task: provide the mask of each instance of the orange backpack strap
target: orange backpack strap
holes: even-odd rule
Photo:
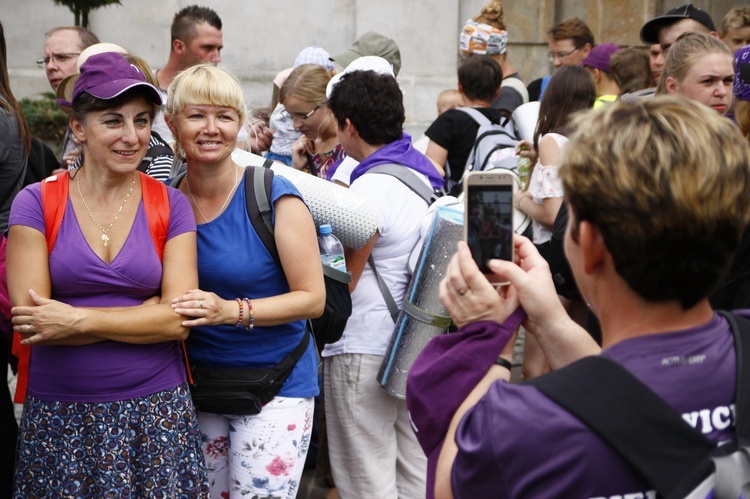
[[[20,333],[14,331],[13,335],[12,350],[12,354],[18,358],[17,375],[17,381],[16,388],[13,399],[15,403],[24,403],[28,384],[28,378],[30,354],[30,347],[26,345],[22,345],[20,342],[22,339]]]
[[[165,184],[139,171],[141,178],[142,198],[151,236],[160,261],[162,260],[168,232],[170,213],[170,205],[167,188]],[[193,380],[189,366],[185,342],[181,341],[182,348],[188,381],[192,384]]]
[[[50,254],[54,245],[66,210],[68,198],[69,176],[68,172],[63,173],[45,178],[41,183],[41,198],[45,223],[45,232],[48,250],[48,254]]]
[[[68,172],[51,176],[41,180],[41,199],[45,224],[45,235],[47,243],[48,255],[54,246],[67,205],[68,197],[69,177]],[[16,389],[14,396],[14,403],[24,403],[28,384],[28,377],[31,347],[21,344],[22,336],[15,331],[13,338],[12,352],[18,359],[18,375]]]
[[[170,215],[170,204],[166,185],[159,181],[141,172],[138,172],[141,178],[142,198],[152,240],[160,261],[163,259],[164,247],[166,243],[168,231]]]

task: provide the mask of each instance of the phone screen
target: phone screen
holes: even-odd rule
[[[513,252],[513,185],[501,185],[475,184],[468,187],[467,198],[466,231],[467,241],[474,259],[482,272],[486,274],[491,273],[487,265],[488,261],[492,259],[512,260]]]

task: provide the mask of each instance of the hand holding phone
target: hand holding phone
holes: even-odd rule
[[[465,205],[464,237],[480,270],[492,284],[503,284],[498,276],[492,273],[486,263],[492,259],[501,259],[513,262],[514,251],[513,244],[513,218],[514,214],[513,197],[514,187],[516,183],[511,173],[505,170],[500,169],[491,171],[469,173],[464,179]]]

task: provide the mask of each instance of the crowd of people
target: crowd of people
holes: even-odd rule
[[[547,395],[534,381],[571,371],[587,356],[601,356],[625,367],[715,445],[735,438],[738,421],[750,418],[735,407],[736,357],[731,322],[714,310],[750,309],[750,6],[731,8],[718,30],[709,14],[688,3],[644,23],[639,38],[648,49],[598,42],[584,19],[566,18],[547,30],[552,74],[525,84],[508,57],[508,30],[501,0],[492,0],[460,31],[456,87],[437,96],[437,117],[418,141],[404,133],[405,107],[398,78],[402,58],[395,39],[369,31],[338,55],[316,46],[302,48],[293,65],[276,75],[272,107],[250,111],[239,79],[221,66],[222,20],[212,8],[192,5],[174,14],[169,60],[155,71],[143,59],[79,26],[50,29],[38,62],[69,121],[57,158],[34,137],[10,88],[4,31],[0,28],[0,356],[19,375],[14,401],[24,405],[18,426],[6,384],[0,392],[0,494],[4,497],[297,497],[309,453],[314,451],[319,478],[344,498],[495,497],[653,497],[664,492],[638,472],[597,432]],[[410,371],[406,400],[389,395],[376,380],[413,272],[408,265],[430,204],[419,191],[460,195],[484,121],[503,130],[513,143],[501,156],[531,160],[528,184],[516,188],[512,205],[532,220],[528,229],[514,238],[514,261],[490,260],[488,268],[507,284],[497,287],[480,272],[466,243],[460,242],[438,291],[455,327],[429,342]],[[361,248],[345,248],[352,311],[340,338],[319,350],[306,323],[326,311],[326,289],[313,217],[297,185],[271,169],[238,163],[238,149],[268,166],[274,161],[344,187],[377,207],[377,231]],[[514,112],[539,100],[533,138],[521,141]],[[513,349],[521,326],[525,330],[524,383],[510,383]],[[265,187],[271,245],[253,218]]]

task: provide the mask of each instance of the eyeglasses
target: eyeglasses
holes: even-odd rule
[[[63,63],[67,61],[76,56],[81,55],[79,53],[64,52],[64,53],[53,54],[49,56],[41,57],[36,60],[36,64],[41,68],[45,68],[47,64],[51,61],[55,63]]]
[[[554,61],[556,59],[561,60],[569,56],[579,49],[580,48],[575,48],[567,52],[549,52],[547,55],[550,62]]]
[[[314,107],[314,109],[309,112],[305,114],[297,113],[290,113],[285,109],[280,112],[286,118],[293,121],[297,120],[304,121],[313,115],[313,113],[320,107],[319,105]]]

